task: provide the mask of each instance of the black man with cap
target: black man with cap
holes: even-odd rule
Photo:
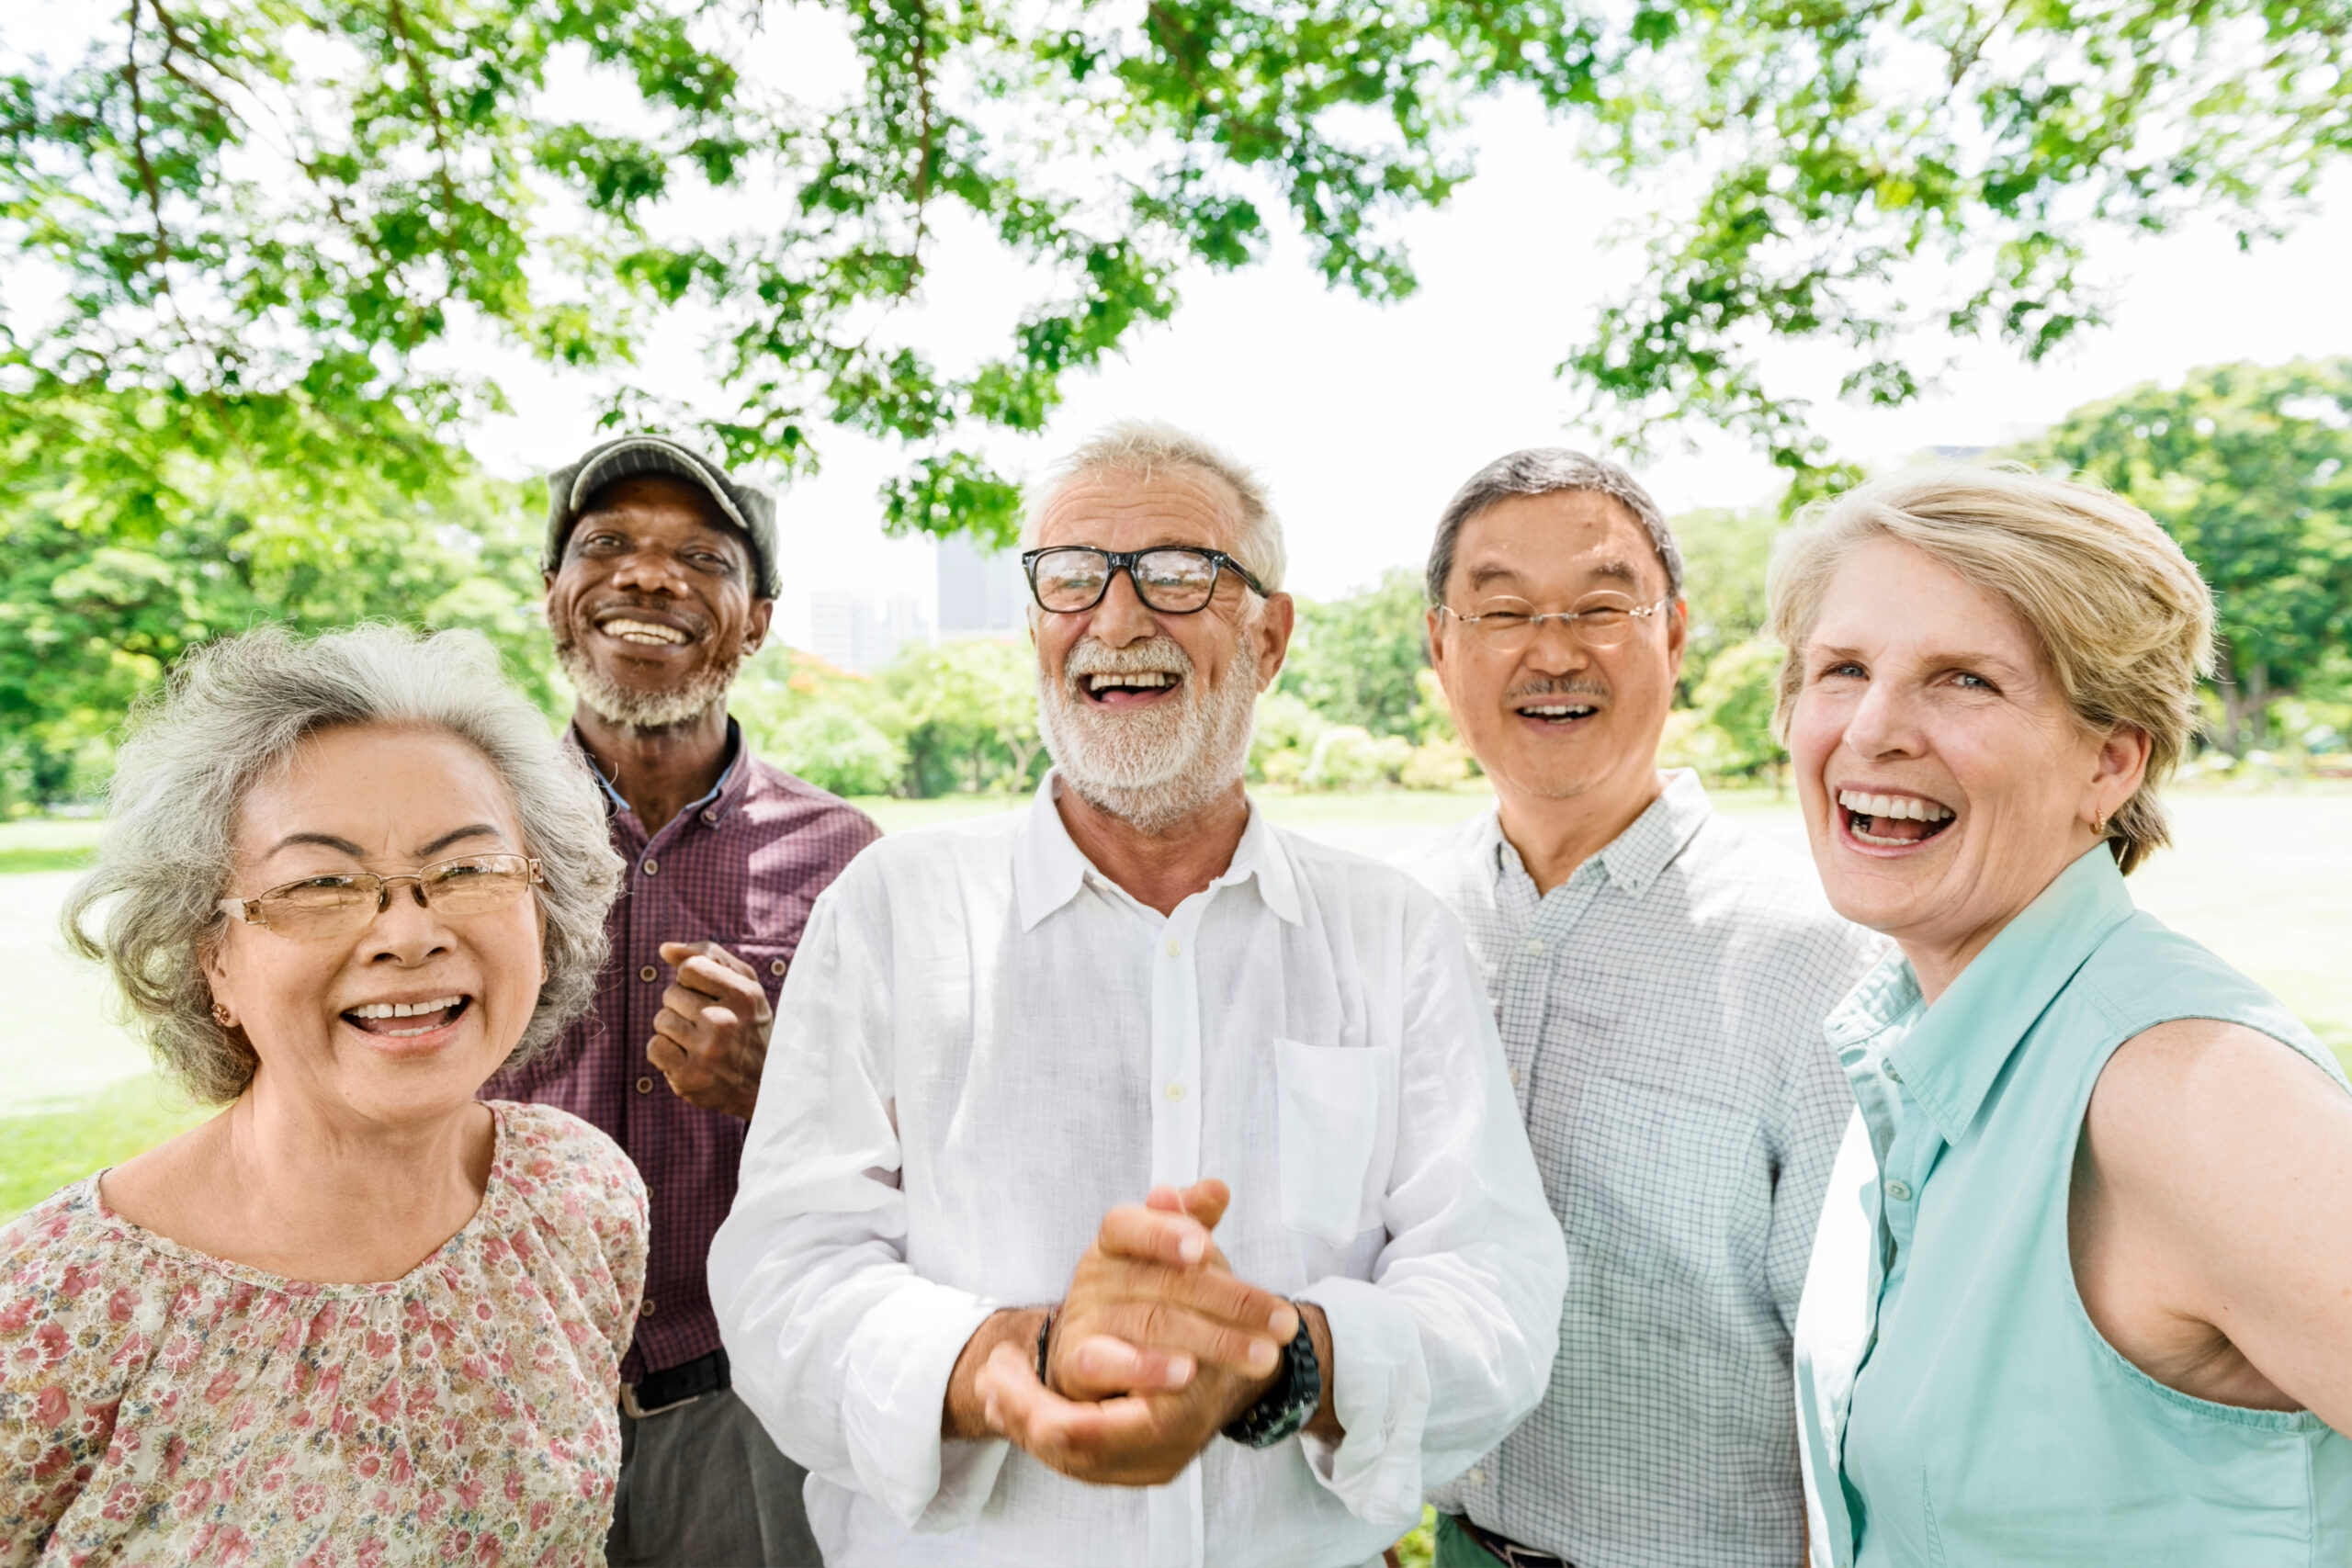
[[[775,1000],[813,900],[879,830],[845,802],[752,757],[725,703],[732,679],[766,637],[779,585],[773,498],[697,452],[661,435],[631,434],[601,445],[549,477],[549,524],[543,563],[548,630],[579,697],[570,736],[605,783],[613,843],[628,863],[627,885],[608,920],[611,953],[593,1011],[544,1055],[493,1081],[484,1092],[560,1105],[600,1127],[626,1148],[649,1185],[651,1257],[634,1345],[622,1369],[623,1465],[607,1555],[611,1565],[813,1564],[820,1561],[801,1507],[802,1472],[781,1455],[735,1393],[706,1288],[706,1251],[734,1197],[746,1126],[757,1099]]]

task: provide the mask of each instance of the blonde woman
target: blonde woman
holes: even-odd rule
[[[2342,1072],[2306,1029],[2261,987],[2134,908],[2124,877],[2167,840],[2156,795],[2196,724],[2196,682],[2210,664],[2211,599],[2192,565],[2146,515],[2106,492],[2022,473],[1965,469],[1898,477],[1850,491],[1785,541],[1770,582],[1773,626],[1789,651],[1780,704],[1815,856],[1832,905],[1899,945],[1826,1023],[1860,1102],[1824,1209],[1795,1342],[1815,1564],[1979,1563],[2256,1568],[2352,1560],[2352,1100]]]
[[[484,1079],[544,1045],[591,995],[618,871],[593,783],[470,633],[417,638],[377,626],[299,642],[269,630],[215,646],[187,660],[121,755],[101,860],[69,904],[69,938],[107,964],[161,1061],[222,1113],[164,1146],[68,1188],[0,1231],[0,1562],[585,1563],[600,1561],[620,1454],[615,1400],[645,1269],[644,1191],[626,1156],[600,1133],[558,1110],[474,1100]]]

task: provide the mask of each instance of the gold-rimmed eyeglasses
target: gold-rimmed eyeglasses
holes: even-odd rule
[[[317,940],[350,934],[366,926],[387,907],[393,885],[407,883],[417,903],[445,916],[459,918],[488,913],[511,906],[544,879],[540,861],[520,855],[502,853],[458,857],[433,863],[413,873],[382,876],[365,872],[322,874],[283,884],[249,898],[221,898],[215,907],[229,917],[294,940]]]
[[[1587,596],[1567,611],[1539,613],[1532,604],[1516,598],[1501,597],[1483,601],[1468,615],[1441,604],[1438,610],[1480,638],[1482,644],[1506,653],[1521,650],[1531,643],[1545,622],[1556,623],[1588,648],[1603,649],[1624,644],[1636,626],[1662,614],[1674,602],[1671,596],[1648,604],[1638,604],[1623,594],[1602,593]]]

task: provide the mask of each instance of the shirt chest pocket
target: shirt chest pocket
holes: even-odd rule
[[[1277,1081],[1281,1216],[1284,1225],[1334,1247],[1345,1247],[1363,1232],[1378,1227],[1396,1141],[1397,1054],[1393,1048],[1319,1046],[1278,1037],[1274,1042]]]

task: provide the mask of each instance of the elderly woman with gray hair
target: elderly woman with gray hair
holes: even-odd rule
[[[1789,651],[1780,705],[1815,856],[1832,905],[1899,947],[1826,1021],[1860,1104],[1826,1198],[1794,1340],[1814,1562],[1823,1568],[1941,1562],[2245,1568],[2352,1562],[2352,1093],[2328,1053],[2279,1002],[2200,946],[2135,910],[2124,878],[2168,839],[2156,791],[2197,724],[2197,680],[2211,664],[2212,600],[2194,567],[2147,515],[2107,492],[2016,471],[1963,469],[1893,478],[1851,491],[1783,542],[1770,586],[1774,629]]]
[[[600,1560],[620,1452],[614,1402],[644,1275],[644,1190],[628,1160],[603,1134],[559,1110],[475,1100],[489,1076],[538,1050],[589,998],[619,871],[593,783],[473,635],[364,627],[301,642],[268,630],[215,645],[186,659],[121,753],[100,861],[68,906],[68,940],[107,964],[159,1059],[221,1114],[155,1150],[69,1187],[0,1232],[0,1563],[106,1561],[294,1564],[424,1561],[581,1563]]]

